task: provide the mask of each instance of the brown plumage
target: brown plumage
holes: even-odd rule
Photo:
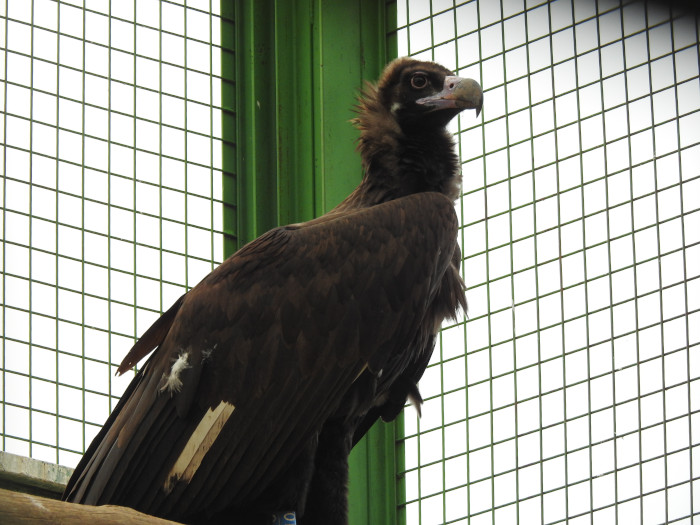
[[[144,512],[189,523],[266,523],[271,512],[295,510],[301,524],[346,524],[347,457],[351,447],[378,418],[393,420],[409,397],[419,404],[418,382],[430,358],[439,324],[466,306],[463,283],[458,274],[460,255],[456,242],[457,222],[453,207],[460,185],[459,164],[445,126],[462,108],[481,108],[481,90],[474,81],[459,79],[438,64],[399,59],[388,65],[378,85],[365,87],[354,124],[361,130],[358,146],[365,172],[360,186],[330,213],[308,222],[274,229],[242,248],[173,305],[137,342],[118,369],[122,374],[154,349],[74,472],[63,498],[73,502],[126,505]]]

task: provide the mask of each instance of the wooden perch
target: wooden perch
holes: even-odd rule
[[[177,525],[176,522],[169,521],[144,514],[129,508],[109,505],[99,506],[90,506],[64,502],[39,496],[0,489],[0,522],[4,525],[44,525],[48,524],[73,525],[83,525],[87,523],[94,525],[121,525],[127,523],[135,525]]]

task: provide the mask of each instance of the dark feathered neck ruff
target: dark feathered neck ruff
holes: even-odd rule
[[[432,129],[428,128],[402,129],[387,100],[382,100],[381,94],[383,86],[381,80],[378,86],[367,84],[360,97],[356,107],[357,115],[353,122],[360,131],[357,148],[361,156],[364,170],[363,181],[356,191],[364,195],[352,195],[353,200],[361,199],[366,206],[423,191],[435,191],[445,194],[453,200],[458,199],[461,189],[461,174],[452,136],[445,128]],[[383,80],[389,76],[384,74]]]

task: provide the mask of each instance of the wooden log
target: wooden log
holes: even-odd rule
[[[141,513],[129,508],[110,505],[98,506],[82,505],[60,501],[39,496],[0,489],[0,522],[4,525],[83,525],[87,523],[91,525],[121,525],[127,523],[135,525],[177,525],[177,523]]]

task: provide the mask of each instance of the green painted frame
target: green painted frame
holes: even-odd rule
[[[377,78],[388,59],[395,56],[396,48],[386,36],[387,20],[396,16],[395,5],[379,0],[360,0],[351,3],[328,0],[301,0],[293,2],[282,0],[240,0],[235,2],[222,2],[223,82],[222,95],[224,136],[232,139],[224,145],[224,196],[228,204],[224,219],[224,229],[227,233],[225,251],[228,255],[244,244],[277,225],[308,220],[329,210],[353,190],[361,178],[360,160],[353,147],[358,133],[350,124],[353,105],[363,81]],[[396,520],[395,430],[393,425],[377,424],[351,454],[350,493],[350,523],[392,523]]]

